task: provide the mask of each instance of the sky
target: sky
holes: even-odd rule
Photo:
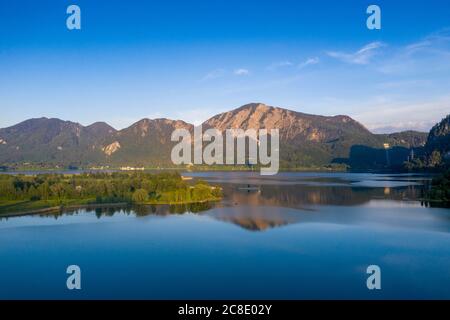
[[[393,1],[331,0],[300,1],[296,0],[166,0],[162,1],[118,0],[14,0],[0,0],[0,127],[7,127],[30,118],[54,117],[87,125],[97,121],[105,121],[118,129],[124,128],[143,118],[161,118],[180,119],[197,124],[218,113],[230,110],[251,102],[258,102],[306,113],[325,115],[349,115],[375,132],[391,132],[412,129],[426,131],[450,112],[450,2],[446,0]],[[81,30],[70,30],[66,27],[67,7],[74,4],[81,8]],[[366,8],[375,3],[381,8],[381,30],[368,30]]]

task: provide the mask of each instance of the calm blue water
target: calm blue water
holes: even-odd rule
[[[49,298],[72,299],[76,298],[225,299],[248,299],[359,298],[363,299],[450,298],[450,210],[423,206],[419,201],[423,184],[429,180],[426,176],[360,174],[282,173],[275,177],[264,177],[250,173],[214,173],[192,174],[221,185],[226,197],[221,203],[205,207],[188,208],[163,206],[68,212],[61,215],[27,216],[0,220],[0,299]],[[80,265],[82,272],[82,291],[66,290],[66,267],[73,264]],[[366,288],[366,267],[373,264],[380,265],[382,290],[371,291]]]

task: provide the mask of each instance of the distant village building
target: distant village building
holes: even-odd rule
[[[386,162],[387,166],[390,166],[390,161],[389,152],[390,144],[386,143],[384,143],[383,146],[386,151]]]
[[[125,171],[142,171],[146,169],[143,167],[139,168],[127,166],[128,167],[121,167],[120,170]]]

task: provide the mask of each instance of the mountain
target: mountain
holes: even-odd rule
[[[382,134],[376,135],[380,138],[383,139],[391,145],[396,146],[400,146],[408,148],[415,148],[424,146],[426,142],[428,137],[428,133],[424,132],[412,131],[406,131],[402,132],[388,134]]]
[[[31,163],[66,166],[97,166],[101,165],[122,166],[171,166],[170,155],[174,142],[169,141],[174,130],[181,128],[193,131],[193,125],[180,120],[158,119],[143,119],[122,130],[116,130],[104,122],[98,122],[88,126],[83,126],[77,123],[55,119],[40,118],[28,120],[8,128],[0,129],[0,165]],[[383,150],[385,143],[401,148],[402,152],[399,156],[400,161],[404,161],[410,148],[425,145],[427,134],[412,131],[387,135],[373,134],[360,123],[345,115],[327,117],[302,113],[258,103],[252,103],[230,111],[216,115],[203,123],[204,130],[212,127],[222,130],[233,128],[250,129],[280,129],[281,166],[285,168],[322,166],[343,163],[347,164],[384,165],[383,161],[374,163],[371,158],[367,159],[365,151],[362,158],[358,158],[363,150]]]
[[[7,163],[29,162],[59,163],[71,164],[73,162],[83,162],[89,159],[101,159],[92,154],[91,149],[95,151],[95,146],[100,144],[101,137],[105,135],[97,133],[97,125],[91,128],[83,126],[77,123],[55,119],[40,118],[27,120],[14,126],[0,130],[0,135],[2,142],[2,146],[0,150],[0,163]]]
[[[425,147],[429,153],[436,151],[440,152],[441,155],[447,155],[450,151],[450,115],[449,115],[433,127],[430,132]]]
[[[435,168],[450,168],[450,115],[449,115],[433,127],[430,132],[424,149],[424,156],[421,161],[424,166]]]
[[[119,131],[103,122],[98,122],[85,127],[77,123],[55,119],[40,118],[28,120],[11,127],[0,130],[0,164],[22,163],[27,162],[66,166],[99,165],[135,166],[154,165],[162,165],[170,163],[170,152],[173,144],[170,140],[172,131],[178,128],[185,128],[192,131],[193,126],[181,121],[176,121],[165,119],[143,119],[127,128]]]
[[[386,135],[377,135],[372,133],[360,123],[345,115],[340,115],[331,117],[314,115],[297,112],[281,108],[268,106],[260,103],[247,104],[234,110],[216,115],[204,123],[204,127],[224,130],[228,128],[255,129],[279,129],[280,136],[281,162],[282,167],[294,167],[323,166],[332,163],[356,163],[367,164],[371,166],[376,165],[368,159],[350,159],[352,148],[363,146],[373,149],[383,149],[385,144],[407,148],[420,146],[425,144],[427,134],[411,131]],[[401,161],[406,161],[407,154]],[[382,161],[381,165],[387,164]]]
[[[450,115],[449,115],[433,127],[430,131],[427,137],[426,144],[422,147],[414,149],[414,156],[411,156],[404,165],[406,169],[415,171],[419,170],[436,171],[441,171],[450,168]]]
[[[114,165],[120,165],[143,166],[147,165],[158,166],[170,166],[171,162],[170,157],[172,148],[177,143],[171,142],[171,135],[174,130],[181,129],[193,130],[193,125],[180,120],[158,119],[153,120],[147,119],[143,119],[129,127],[120,131],[109,140],[110,144],[106,146],[104,151],[107,155],[107,162]]]

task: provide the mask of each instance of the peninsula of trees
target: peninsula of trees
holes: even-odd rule
[[[64,175],[60,174],[16,175],[0,175],[0,214],[21,211],[31,211],[55,207],[112,204],[182,204],[215,201],[220,200],[222,196],[221,188],[212,186],[202,180],[192,181],[185,181],[179,173],[164,173],[154,174],[142,172],[132,172],[128,173],[118,172],[109,173],[104,172],[100,173],[88,173]]]

